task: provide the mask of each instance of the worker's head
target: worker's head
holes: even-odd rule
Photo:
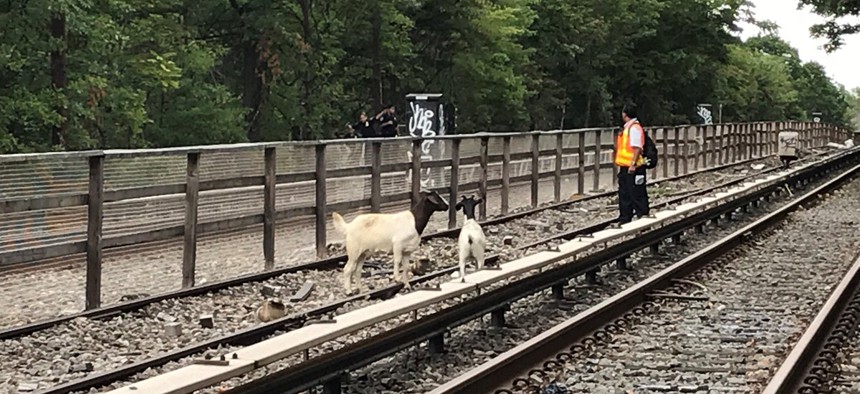
[[[637,118],[637,109],[636,105],[632,103],[627,103],[629,104],[625,104],[622,110],[622,118],[624,122],[627,122],[634,118]]]
[[[360,121],[363,122],[367,121],[368,118],[365,111],[361,111],[359,117]]]

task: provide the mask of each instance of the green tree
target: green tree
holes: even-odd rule
[[[807,5],[812,6],[813,11],[829,19],[824,23],[814,25],[810,30],[817,37],[823,37],[827,38],[828,42],[825,46],[825,50],[831,52],[836,50],[844,44],[843,36],[860,33],[860,23],[855,23],[840,21],[840,18],[860,16],[860,0],[842,0],[838,1],[828,0],[800,0],[800,6]]]

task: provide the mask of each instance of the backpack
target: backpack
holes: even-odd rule
[[[656,168],[658,160],[658,151],[656,145],[648,133],[643,129],[645,140],[643,151],[643,155],[646,163],[645,166],[646,169],[652,169]]]

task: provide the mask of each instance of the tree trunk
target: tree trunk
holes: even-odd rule
[[[590,94],[587,96],[585,113],[584,125],[585,129],[590,127],[591,120],[592,104],[592,97]]]
[[[383,85],[381,60],[382,50],[381,33],[382,23],[380,2],[377,0],[373,3],[371,20],[372,26],[372,35],[371,39],[372,49],[372,74],[373,72],[372,91],[373,103],[376,108],[380,108],[384,105],[383,100]]]
[[[249,141],[254,142],[262,140],[260,115],[263,93],[263,88],[262,71],[264,70],[265,64],[261,59],[255,43],[252,41],[247,41],[243,43],[243,104],[248,110],[246,115],[247,133]]]
[[[312,10],[312,5],[311,0],[300,0],[300,4],[302,13],[302,39],[307,47],[304,53],[304,59],[307,67],[304,72],[302,87],[302,106],[304,119],[301,122],[299,139],[304,139],[312,137],[314,133],[310,129],[309,122],[310,124],[312,113],[312,102],[311,95],[318,93],[312,87],[313,80],[312,75],[314,67],[312,63],[312,54],[315,49],[313,44],[311,16]]]
[[[60,92],[60,96],[63,96],[64,92],[62,92],[67,85],[65,40],[66,36],[66,27],[65,14],[57,13],[52,16],[50,23],[50,28],[52,37],[59,41],[55,49],[50,52],[50,69],[52,85],[53,89]],[[54,110],[61,116],[60,124],[52,128],[51,142],[53,146],[60,146],[66,149],[66,136],[68,128],[68,112],[62,100],[58,100]]]

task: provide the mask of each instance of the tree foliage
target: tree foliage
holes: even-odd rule
[[[856,22],[856,17],[860,16],[860,0],[800,0],[800,6],[807,5],[812,7],[813,11],[827,18],[825,23],[814,25],[810,30],[815,36],[827,38],[828,42],[825,46],[826,51],[835,51],[843,45],[843,36],[860,33],[860,23],[846,21],[847,18],[853,18]]]
[[[374,116],[386,103],[395,103],[402,118],[406,93],[440,92],[456,107],[458,132],[568,128],[616,124],[620,106],[626,101],[639,102],[643,120],[649,124],[690,123],[697,103],[723,104],[724,120],[808,119],[811,111],[822,111],[829,122],[848,123],[849,93],[829,79],[819,64],[801,62],[793,48],[769,33],[742,43],[735,35],[740,20],[752,21],[747,0],[372,0],[361,2],[342,0],[135,0],[31,0],[0,3],[0,143],[0,152],[16,152],[124,147],[155,147],[250,141],[331,138],[362,111]]]

